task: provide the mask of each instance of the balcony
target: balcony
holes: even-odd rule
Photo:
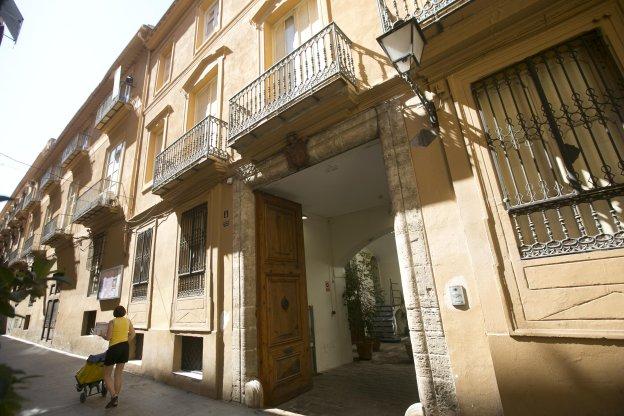
[[[154,166],[154,175],[152,192],[159,195],[164,194],[173,184],[183,180],[192,172],[199,170],[208,165],[216,165],[224,170],[228,155],[223,148],[227,132],[227,123],[212,116],[208,116],[188,131],[163,151],[157,155]]]
[[[19,261],[21,260],[19,254],[19,250],[17,249],[15,249],[8,254],[7,259],[7,263],[10,267],[11,266],[15,264]]]
[[[356,82],[355,69],[352,53],[352,43],[336,24],[332,23],[324,28],[318,33],[265,72],[259,77],[229,100],[230,114],[228,144],[243,154],[252,154],[257,156],[260,151],[274,147],[280,144],[285,145],[284,137],[313,125],[320,130],[346,117],[345,112],[355,107],[355,86]],[[307,134],[314,133],[308,130]]]
[[[131,93],[131,84],[127,83],[122,83],[116,91],[112,91],[110,95],[103,102],[98,109],[96,115],[95,123],[98,130],[102,130],[111,119],[118,112],[129,102]]]
[[[22,218],[17,215],[19,208],[17,205],[14,205],[7,215],[7,224],[11,227],[18,227],[22,222]]]
[[[61,157],[61,167],[64,169],[77,157],[82,154],[86,154],[88,152],[89,140],[89,136],[84,133],[80,133],[75,136],[68,144],[64,150]]]
[[[384,33],[389,31],[397,21],[409,19],[415,17],[419,23],[423,28],[434,21],[438,20],[470,1],[471,0],[377,0],[382,25],[382,29]]]
[[[24,212],[39,204],[41,199],[40,194],[38,190],[32,190],[31,192],[24,197],[21,206],[21,210]]]
[[[54,217],[44,225],[40,243],[51,246],[55,246],[66,241],[70,240],[72,236],[71,231],[71,218],[65,215],[61,214]]]
[[[60,166],[56,165],[51,167],[45,172],[40,181],[39,188],[41,192],[44,192],[51,187],[56,184],[60,184],[61,175]]]
[[[21,257],[26,258],[27,256],[37,254],[45,251],[40,243],[40,236],[37,234],[33,234],[32,236],[25,240],[23,246],[22,245]]]
[[[100,220],[108,220],[113,216],[118,215],[122,212],[119,199],[121,183],[106,179],[102,179],[83,192],[77,199],[72,220],[72,222],[89,227]]]

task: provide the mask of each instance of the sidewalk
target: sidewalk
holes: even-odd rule
[[[110,410],[103,409],[108,400],[98,395],[87,398],[84,404],[79,403],[79,394],[75,388],[74,373],[84,364],[83,360],[2,336],[0,340],[0,362],[7,364],[13,368],[22,370],[28,375],[38,375],[39,377],[29,379],[27,387],[19,393],[27,399],[23,407],[22,416],[32,416],[37,415],[58,416],[111,415],[120,416],[159,415],[218,416],[275,415],[279,412],[254,410],[238,405],[224,402],[193,394],[158,382],[150,379],[126,373],[124,375],[124,386],[118,407]]]

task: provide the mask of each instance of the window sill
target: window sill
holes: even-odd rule
[[[200,381],[203,380],[203,374],[198,372],[186,371],[174,371],[173,374],[180,376],[181,376]]]
[[[153,186],[153,181],[149,181],[143,185],[142,192],[144,194],[150,191],[152,191],[151,190]]]

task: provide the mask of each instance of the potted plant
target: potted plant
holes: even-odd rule
[[[372,359],[373,342],[371,338],[376,305],[373,277],[371,265],[371,254],[364,252],[359,252],[345,267],[345,274],[346,286],[343,298],[347,308],[349,325],[351,330],[352,339],[356,344],[359,358],[362,360],[368,360]]]

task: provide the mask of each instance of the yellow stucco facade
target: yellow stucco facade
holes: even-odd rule
[[[624,259],[623,128],[624,2],[616,0],[579,1],[511,0],[435,1],[397,2],[419,19],[427,43],[416,80],[434,103],[440,123],[439,137],[426,147],[412,140],[428,122],[418,99],[397,74],[375,38],[383,33],[382,18],[395,19],[394,1],[354,0],[290,0],[212,1],[176,0],[155,27],[143,26],[112,65],[108,73],[57,139],[49,141],[2,211],[2,258],[10,265],[27,262],[29,255],[52,257],[74,283],[48,292],[45,298],[19,304],[16,312],[29,318],[9,321],[10,335],[83,355],[103,351],[106,342],[88,333],[93,323],[110,320],[114,306],[124,304],[141,338],[128,369],[206,396],[252,404],[248,382],[262,376],[258,315],[256,215],[253,191],[269,192],[276,183],[361,146],[378,143],[387,180],[389,210],[366,211],[366,216],[305,223],[306,246],[322,246],[333,229],[333,256],[342,259],[392,229],[421,402],[428,415],[619,415],[624,397]],[[347,320],[337,323],[318,314],[316,341],[327,346],[315,356],[320,369],[329,369],[350,360],[349,340],[336,340]],[[327,278],[328,299],[310,272],[323,269],[306,255],[310,306],[324,305],[344,316],[339,279]],[[105,276],[119,277],[120,291],[107,300],[99,299]],[[449,290],[460,285],[468,302],[453,306]]]

